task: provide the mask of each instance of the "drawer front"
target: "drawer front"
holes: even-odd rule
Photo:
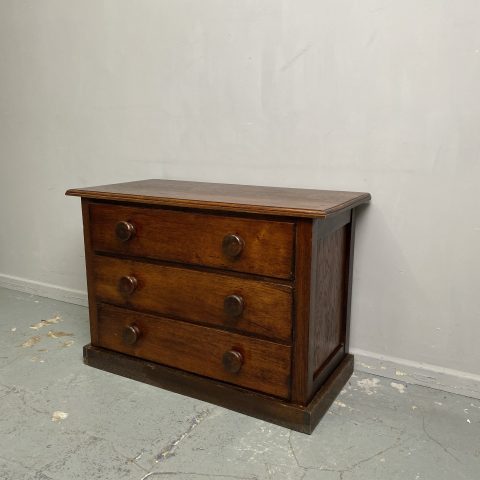
[[[109,305],[98,305],[98,346],[102,347],[191,372],[284,398],[289,397],[291,347],[262,340],[179,321],[135,312]]]
[[[93,259],[94,283],[95,296],[99,301],[159,314],[214,325],[290,342],[292,326],[291,318],[292,304],[292,290],[289,286],[247,278],[240,278],[230,275],[199,271],[180,267],[160,265],[96,255]]]
[[[207,266],[286,279],[290,279],[292,275],[294,223],[261,220],[152,208],[144,208],[105,204],[92,204],[90,208],[90,216],[92,247],[96,252],[106,252]]]

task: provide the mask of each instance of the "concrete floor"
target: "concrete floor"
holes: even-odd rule
[[[305,480],[396,479],[428,479],[437,480],[480,479],[480,401],[427,388],[407,385],[385,378],[356,373],[311,437],[294,432],[208,404],[87,367],[82,364],[82,346],[89,341],[87,308],[85,308],[0,288],[0,478],[11,480],[31,479],[44,480],[121,480],[162,479],[166,480],[291,479]]]

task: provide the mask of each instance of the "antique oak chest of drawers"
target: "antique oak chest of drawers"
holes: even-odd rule
[[[66,195],[82,196],[82,203],[90,318],[91,344],[84,347],[84,361],[88,365],[210,402],[310,434],[353,371],[353,359],[348,350],[354,231],[356,207],[369,201],[370,194],[158,180],[147,180],[120,184],[69,190]]]

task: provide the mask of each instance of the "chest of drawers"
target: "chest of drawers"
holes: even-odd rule
[[[360,193],[231,185],[163,180],[146,180],[136,182],[70,190],[66,194],[82,197],[82,205],[90,320],[91,344],[84,346],[84,361],[88,365],[210,402],[300,431],[311,433],[353,371],[353,358],[348,351],[355,215],[356,207],[371,200],[368,193]]]

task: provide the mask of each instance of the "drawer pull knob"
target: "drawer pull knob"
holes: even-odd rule
[[[125,221],[121,221],[116,224],[115,230],[116,236],[120,241],[125,242],[129,240],[134,237],[136,232],[135,227],[132,223]]]
[[[224,302],[224,311],[228,316],[233,317],[237,317],[241,316],[244,310],[245,304],[243,297],[239,295],[233,294],[225,297]]]
[[[135,276],[124,276],[122,277],[121,277],[118,283],[118,288],[121,294],[125,295],[129,295],[133,294],[136,289],[138,285],[138,282]]]
[[[227,234],[223,239],[222,246],[222,250],[225,255],[232,258],[238,257],[242,252],[244,248],[245,244],[244,240],[239,235],[235,234]]]
[[[141,332],[138,326],[134,324],[130,324],[132,325],[129,325],[124,329],[122,337],[124,342],[125,343],[129,345],[134,345],[139,339],[141,335]]]
[[[223,366],[226,371],[230,373],[238,373],[243,365],[243,357],[242,353],[236,350],[231,350],[224,353],[222,360]]]

